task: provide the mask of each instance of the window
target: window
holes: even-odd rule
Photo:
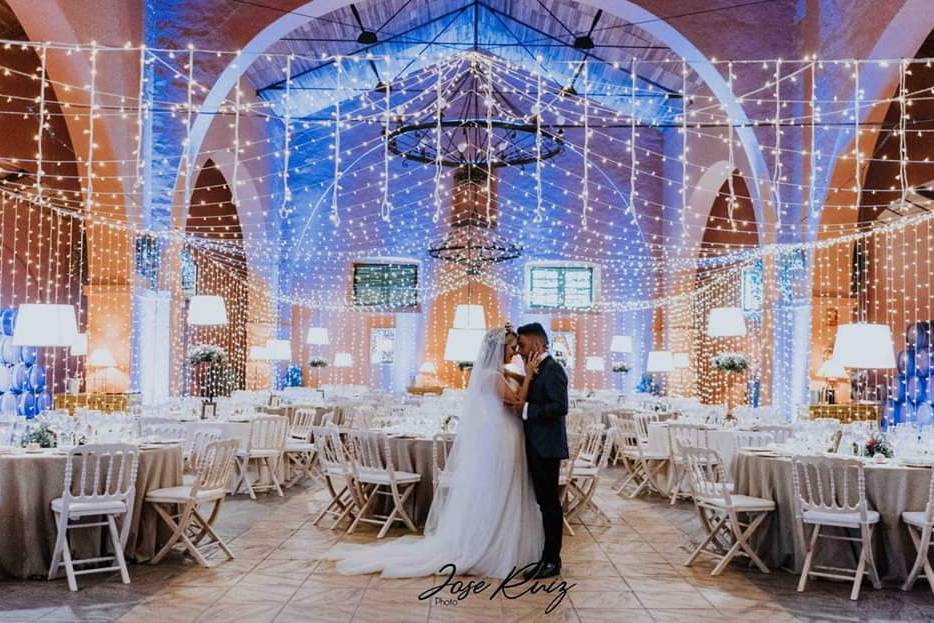
[[[593,266],[568,266],[544,264],[528,266],[528,296],[530,308],[544,309],[557,308],[580,309],[589,309],[593,307],[595,287],[595,271]]]
[[[756,261],[750,266],[742,270],[742,278],[741,282],[742,290],[742,308],[744,312],[752,312],[761,310],[763,304],[764,294],[763,286],[764,270],[764,266],[761,259]]]
[[[367,307],[379,307],[395,309],[417,307],[418,303],[417,289],[418,275],[418,266],[414,264],[368,263],[356,263],[353,268],[353,305]]]
[[[184,296],[190,297],[197,294],[198,268],[193,255],[190,249],[186,247],[182,249],[180,263],[181,290]]]
[[[371,330],[371,352],[370,361],[372,365],[389,364],[393,363],[395,336],[395,328],[376,328]]]

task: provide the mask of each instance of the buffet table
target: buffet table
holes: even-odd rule
[[[880,577],[885,584],[900,585],[907,576],[916,553],[901,519],[902,511],[921,511],[926,507],[932,470],[928,468],[916,468],[893,465],[867,465],[865,470],[867,499],[870,508],[879,512],[882,518],[875,531],[873,552]],[[775,500],[777,508],[766,520],[757,534],[758,554],[770,568],[783,568],[798,574],[803,566],[803,548],[795,518],[791,465],[791,459],[784,457],[761,456],[745,452],[738,452],[731,467],[737,493]],[[821,539],[815,564],[855,567],[856,561],[854,549],[846,542]]]
[[[57,533],[51,501],[62,495],[66,456],[53,450],[47,450],[40,453],[0,455],[0,577],[47,577]],[[152,509],[143,505],[146,493],[154,489],[179,485],[182,480],[182,453],[179,445],[141,451],[136,484],[136,494],[126,549],[127,559],[145,561],[152,557],[161,543],[170,536]],[[100,556],[105,538],[98,527],[71,531],[69,536],[75,558]]]

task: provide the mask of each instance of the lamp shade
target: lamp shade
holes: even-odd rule
[[[831,359],[846,368],[863,369],[880,369],[895,368],[896,364],[892,334],[889,325],[866,323],[853,323],[839,326],[836,334],[834,348]]]
[[[453,329],[486,329],[485,315],[485,311],[482,305],[473,305],[464,304],[456,306]]]
[[[13,346],[33,346],[42,347],[65,346],[70,347],[75,341],[78,335],[75,311],[73,305],[45,304],[23,304],[18,307],[13,335]]]
[[[605,372],[605,361],[603,357],[595,356],[587,356],[585,359],[585,369],[588,371],[601,372]]]
[[[707,334],[711,337],[723,337],[746,336],[746,325],[742,310],[737,307],[719,307],[711,309],[708,320]]]
[[[848,377],[846,369],[832,358],[830,358],[823,362],[818,369],[817,374],[818,377],[828,379],[844,379]]]
[[[474,362],[479,351],[481,344],[485,334],[485,329],[452,328],[448,332],[444,355],[444,359],[448,361],[463,362]]]
[[[249,350],[249,354],[248,358],[251,360],[268,360],[269,358],[268,353],[266,347],[262,346],[251,346]]]
[[[313,345],[329,345],[329,337],[327,328],[321,327],[312,327],[308,329],[306,336],[306,344]]]
[[[70,348],[70,354],[73,356],[84,356],[88,354],[88,337],[86,333],[78,333]]]
[[[671,351],[650,351],[647,360],[646,371],[651,373],[658,372],[670,372],[674,370],[674,359]]]
[[[679,352],[677,353],[673,353],[673,362],[674,368],[679,369],[688,368],[690,365],[688,353],[684,352]]]
[[[436,364],[432,362],[425,362],[419,367],[418,374],[436,375],[438,371]]]
[[[90,367],[101,368],[109,368],[117,366],[113,353],[105,348],[96,348],[91,354],[87,361],[87,365]]]
[[[351,353],[345,352],[339,352],[335,354],[334,361],[334,367],[341,367],[345,368],[353,366],[353,358]]]
[[[614,335],[611,342],[610,351],[616,353],[633,353],[633,345],[631,336],[625,335]]]
[[[228,324],[228,321],[224,299],[220,296],[216,295],[196,295],[190,298],[188,317],[188,324],[200,326],[218,326]]]
[[[268,359],[280,361],[288,361],[292,359],[291,344],[290,340],[280,339],[271,339],[267,341],[265,348],[267,352]]]

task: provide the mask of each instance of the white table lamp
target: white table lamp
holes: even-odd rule
[[[289,361],[292,359],[291,344],[290,340],[284,339],[269,339],[266,344],[265,348],[269,359],[275,361]]]
[[[216,295],[196,295],[191,297],[189,305],[188,316],[188,324],[198,326],[218,326],[227,325],[228,321],[225,303],[223,297]]]
[[[841,365],[831,357],[822,363],[819,367],[816,376],[829,380],[838,379],[844,379],[848,377],[845,367]]]
[[[674,370],[674,359],[671,351],[650,351],[647,359],[646,372],[653,373],[670,372]]]
[[[737,307],[720,307],[711,309],[708,320],[707,334],[711,337],[736,337],[745,336],[747,332],[745,320],[742,310]]]
[[[896,367],[892,334],[889,325],[866,323],[853,323],[839,326],[835,338],[834,350],[831,359],[844,368],[863,369],[890,369]]]
[[[424,362],[420,367],[418,371],[419,374],[430,375],[437,375],[438,371],[436,364],[432,362]]]
[[[87,365],[90,367],[99,368],[111,368],[116,366],[115,358],[111,351],[105,348],[96,348],[91,354],[87,361]]]
[[[267,350],[265,346],[250,346],[248,358],[251,360],[255,360],[260,361],[269,360],[269,356]]]
[[[614,353],[633,353],[633,348],[632,337],[627,335],[615,335],[612,337],[610,351]]]
[[[69,347],[73,345],[78,334],[74,305],[46,304],[20,304],[17,311],[13,335],[13,346],[55,347]]]
[[[324,327],[310,327],[307,331],[305,343],[311,345],[329,345],[329,338],[328,329]]]
[[[453,328],[448,331],[445,348],[444,359],[448,361],[461,362],[474,362],[479,351],[483,339],[486,332],[485,329]]]

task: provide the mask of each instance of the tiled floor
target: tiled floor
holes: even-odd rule
[[[934,597],[922,581],[909,594],[893,589],[875,591],[868,585],[857,603],[850,602],[845,584],[815,580],[804,594],[794,592],[796,577],[780,571],[765,576],[738,563],[719,578],[709,578],[710,565],[701,561],[692,568],[682,567],[686,543],[697,538],[699,529],[690,503],[671,506],[658,499],[623,500],[602,485],[598,503],[614,520],[612,527],[580,527],[575,537],[565,537],[563,578],[574,587],[549,616],[543,613],[557,593],[526,594],[515,599],[489,598],[494,589],[458,601],[456,605],[417,600],[417,595],[440,581],[440,577],[397,581],[371,576],[342,577],[322,555],[339,539],[336,533],[310,525],[310,518],[323,499],[318,489],[292,489],[285,499],[266,496],[254,503],[242,496],[227,503],[219,523],[238,559],[207,570],[175,556],[156,566],[132,565],[132,584],[124,587],[115,576],[86,576],[79,579],[80,592],[70,594],[64,581],[0,582],[0,621],[106,621],[168,623],[196,621],[245,622],[348,622],[469,621],[505,623],[513,621],[626,621],[750,621],[758,623],[790,621],[934,621]],[[352,541],[373,541],[374,530],[367,528]]]

